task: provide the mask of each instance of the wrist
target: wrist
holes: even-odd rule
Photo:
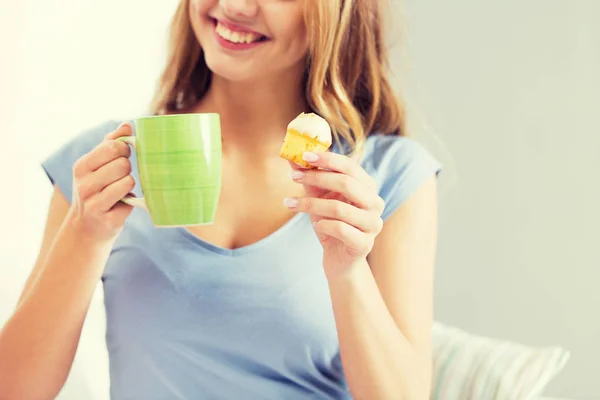
[[[334,275],[327,276],[329,287],[343,285],[354,285],[359,284],[372,276],[371,270],[366,258],[356,260],[356,261],[342,269],[342,271]]]
[[[61,229],[62,233],[75,239],[77,244],[83,247],[95,249],[99,250],[108,247],[112,247],[115,241],[117,236],[113,235],[106,237],[97,233],[95,229],[89,227],[89,224],[87,224],[75,215],[75,213],[70,210],[65,219]]]

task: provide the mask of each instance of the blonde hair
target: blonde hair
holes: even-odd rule
[[[387,77],[389,65],[385,38],[382,0],[307,0],[304,14],[310,44],[304,80],[306,99],[313,112],[319,114],[329,122],[336,141],[347,145],[351,153],[360,153],[367,136],[374,132],[403,135],[405,128],[405,105],[394,92]],[[190,0],[181,0],[172,21],[167,65],[160,79],[158,89],[151,105],[153,113],[162,114],[191,108],[207,91],[210,85],[211,73],[206,64],[190,22],[188,8]]]

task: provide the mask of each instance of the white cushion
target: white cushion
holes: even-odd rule
[[[530,399],[540,397],[547,385],[563,368],[570,356],[568,351],[560,347],[531,347],[523,344],[476,335],[439,323],[434,323],[433,344],[434,355],[433,359],[434,373],[432,400],[493,400]]]

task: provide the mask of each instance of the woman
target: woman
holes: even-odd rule
[[[153,104],[153,113],[218,112],[221,116],[223,140],[223,188],[214,225],[188,229],[154,229],[147,214],[118,201],[131,190],[139,195],[136,164],[126,145],[113,139],[132,134],[130,125],[111,121],[75,138],[43,164],[55,187],[40,255],[15,312],[0,334],[0,399],[47,399],[56,395],[68,375],[85,315],[98,278],[104,281],[112,398],[117,399],[301,399],[306,398],[427,399],[431,372],[432,279],[436,240],[436,175],[440,166],[421,146],[403,136],[403,109],[385,77],[386,55],[381,25],[383,10],[379,0],[182,0],[172,23],[170,55]],[[339,142],[331,152],[303,155],[317,170],[292,169],[277,155],[288,123],[302,111],[317,113],[328,120]]]

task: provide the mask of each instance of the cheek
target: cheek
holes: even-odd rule
[[[213,0],[189,0],[189,11],[197,16],[206,15],[209,11],[211,9],[217,5],[219,1]]]
[[[207,16],[217,2],[213,0],[190,0],[188,10],[189,15],[191,24],[195,34],[200,43],[202,43],[202,37],[206,35],[208,31],[208,23]]]
[[[195,25],[202,24],[206,24],[207,19],[209,14],[218,6],[218,2],[214,0],[189,0],[188,12],[190,19]]]
[[[290,58],[300,59],[304,57],[308,50],[308,38],[305,26],[302,20],[298,21],[289,21],[289,24],[282,23],[279,32],[279,44],[281,51],[285,53]]]

